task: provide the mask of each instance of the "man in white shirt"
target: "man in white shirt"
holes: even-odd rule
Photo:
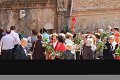
[[[20,41],[20,39],[18,33],[15,32],[15,26],[11,26],[10,30],[11,30],[10,36],[11,35],[14,39],[14,44],[13,53],[14,53],[17,46],[21,44]]]
[[[13,51],[14,45],[14,39],[10,34],[10,30],[6,30],[6,35],[1,38],[0,44],[0,48],[1,56],[3,60],[12,60],[13,56],[12,49]]]

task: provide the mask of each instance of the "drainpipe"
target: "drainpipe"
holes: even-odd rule
[[[71,7],[70,14],[70,18],[72,16],[73,6],[74,0],[72,0],[71,3]]]
[[[69,26],[71,30],[71,19],[73,8],[73,6],[74,0],[71,0],[71,4],[69,16]]]

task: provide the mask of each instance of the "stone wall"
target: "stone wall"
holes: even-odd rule
[[[72,1],[72,0],[0,0],[0,26],[6,28],[11,26],[14,25],[17,27],[17,31],[25,34],[30,35],[30,33],[31,29],[35,29],[39,31],[42,27],[44,27],[48,29],[52,29],[53,32],[57,32],[61,30],[63,26],[67,25],[70,27],[71,27],[71,23],[69,14],[70,8],[71,3],[68,1]],[[75,27],[76,32],[80,29],[84,30],[85,31],[91,31],[95,29],[95,27],[98,28],[104,28],[107,26],[115,27],[119,27],[120,23],[120,0],[74,0],[73,5],[72,15],[76,16],[77,20]],[[26,15],[25,16],[25,17],[21,19],[20,16],[20,10],[25,10]],[[70,22],[70,26],[69,24]],[[60,4],[57,4],[58,3]]]
[[[4,28],[4,29],[8,28],[13,25],[17,27],[17,31],[20,33],[27,34],[25,35],[30,35],[31,33],[29,32],[33,29],[36,29],[38,32],[42,27],[43,29],[43,27],[47,29],[54,30],[56,29],[57,24],[56,20],[55,20],[57,16],[56,11],[56,6],[55,1],[51,0],[47,0],[48,1],[43,3],[41,2],[38,1],[40,0],[34,0],[36,1],[31,0],[27,0],[27,2],[24,2],[26,0],[20,0],[23,1],[23,2],[15,3],[11,3],[10,0],[8,0],[8,2],[3,2],[0,6],[0,26]],[[25,10],[25,16],[22,18],[20,18],[20,10]],[[45,0],[43,0],[45,1],[47,1]],[[9,3],[9,6],[8,4]],[[10,7],[7,7],[8,6]]]
[[[76,27],[76,31],[80,29],[84,30],[85,31],[92,31],[96,28],[94,27],[99,28],[104,28],[105,30],[106,26],[117,27],[119,27],[120,29],[120,10],[119,12],[120,4],[120,0],[74,0],[73,15],[75,15],[77,19]]]

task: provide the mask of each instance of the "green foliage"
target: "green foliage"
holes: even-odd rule
[[[59,56],[59,58],[61,58],[61,54],[63,54],[59,51],[55,51],[53,45],[52,44],[47,42],[43,42],[42,45],[45,49],[46,52],[50,53],[50,54],[54,60],[55,56]]]
[[[42,45],[45,49],[46,53],[47,52],[53,53],[54,52],[54,48],[53,45],[47,42],[43,42]]]
[[[104,48],[104,43],[103,42],[99,42],[95,45],[97,46],[96,52],[99,52],[103,50]]]
[[[81,37],[80,39],[79,35],[75,35],[77,36],[74,38],[74,44],[78,44],[78,46],[81,42]]]
[[[105,32],[101,35],[101,39],[104,39],[106,36],[107,38],[111,35],[110,34],[109,32]]]
[[[63,28],[66,32],[70,32],[71,33],[72,32],[70,28],[68,26],[64,26]]]
[[[120,55],[120,46],[115,50],[115,55],[116,53],[119,57]]]
[[[49,39],[46,37],[45,37],[41,40],[44,42],[49,42]]]

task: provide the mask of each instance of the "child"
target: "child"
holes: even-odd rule
[[[68,43],[67,45],[66,43],[66,52],[65,50],[62,56],[62,59],[65,60],[74,60],[74,54],[70,51],[73,49],[73,45]]]

